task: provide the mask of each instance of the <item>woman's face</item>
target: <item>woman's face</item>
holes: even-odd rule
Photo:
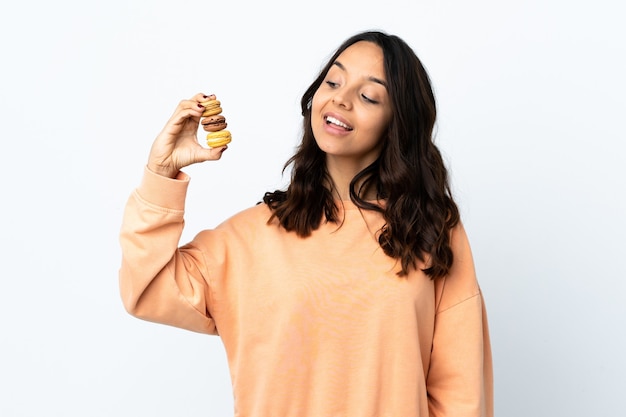
[[[327,155],[327,162],[349,163],[359,170],[374,162],[381,152],[383,136],[392,117],[384,68],[383,50],[377,45],[371,42],[361,41],[350,46],[340,54],[329,70],[323,82],[313,96],[311,111],[312,130],[318,145]]]

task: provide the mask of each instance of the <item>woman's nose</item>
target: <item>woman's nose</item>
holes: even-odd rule
[[[332,99],[333,104],[344,108],[349,110],[352,106],[351,100],[347,97],[348,93],[346,91],[342,90],[343,91],[336,91]]]

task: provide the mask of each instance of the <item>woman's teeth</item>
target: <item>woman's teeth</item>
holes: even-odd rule
[[[326,118],[326,123],[335,125],[339,127],[343,128],[347,130],[352,130],[352,128],[335,118],[330,116],[329,116],[327,117]]]

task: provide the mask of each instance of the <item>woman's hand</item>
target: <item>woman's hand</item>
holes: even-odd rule
[[[200,93],[188,100],[181,101],[173,114],[154,142],[151,149],[148,162],[148,168],[157,174],[171,178],[175,177],[183,167],[196,163],[220,159],[227,146],[212,148],[205,148],[198,143],[197,132],[204,108],[200,103],[216,97],[213,95],[207,96]]]

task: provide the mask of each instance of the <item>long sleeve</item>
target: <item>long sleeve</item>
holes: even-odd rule
[[[437,284],[436,298],[438,303],[435,319],[435,326],[430,366],[427,383],[430,417],[493,417],[493,383],[491,350],[486,311],[482,294],[476,280],[471,251],[464,229],[460,226],[453,232],[452,239],[454,255],[454,264],[450,274]]]
[[[181,172],[176,179],[164,178],[145,169],[141,184],[130,196],[125,209],[120,235],[120,241],[122,252],[122,263],[119,272],[119,283],[121,296],[124,306],[129,313],[141,319],[170,325],[198,332],[212,334],[216,333],[215,325],[209,313],[209,288],[204,278],[202,253],[190,247],[183,251],[178,247],[184,224],[183,216],[185,199],[190,178]]]

